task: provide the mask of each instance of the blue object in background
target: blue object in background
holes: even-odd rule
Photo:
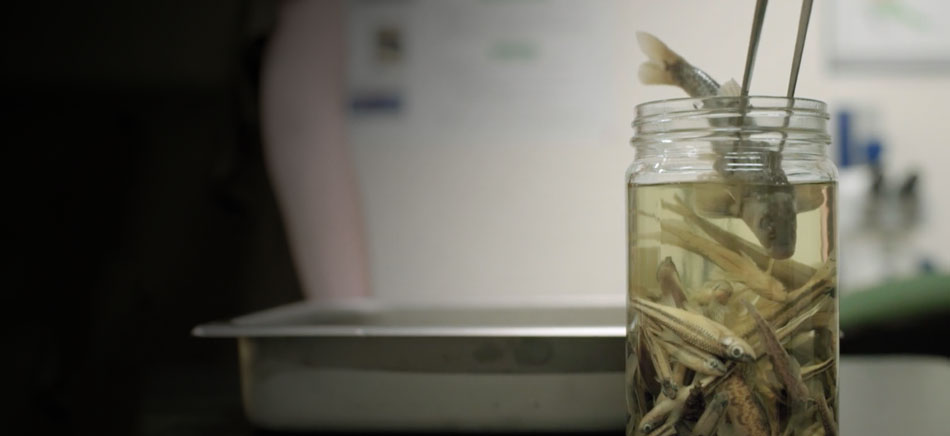
[[[844,168],[851,165],[850,151],[851,143],[851,113],[846,111],[841,111],[837,113],[837,136],[838,152],[839,152],[837,164],[839,168]]]
[[[350,107],[352,112],[357,115],[380,114],[394,114],[398,113],[402,110],[403,102],[401,97],[398,93],[380,92],[370,92],[351,96],[350,103]]]
[[[872,138],[868,143],[865,149],[865,155],[867,160],[867,164],[873,166],[881,166],[881,157],[883,149],[881,141],[876,138]]]

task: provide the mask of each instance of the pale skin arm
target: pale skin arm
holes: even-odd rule
[[[370,293],[366,249],[353,167],[346,147],[344,52],[345,10],[342,1],[287,1],[280,4],[277,26],[268,47],[262,74],[262,108],[264,148],[267,165],[286,227],[293,258],[306,297],[310,299],[327,299],[364,296]]]

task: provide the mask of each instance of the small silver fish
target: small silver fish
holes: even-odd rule
[[[754,349],[744,340],[727,327],[698,314],[692,313],[686,310],[666,306],[638,297],[630,301],[631,306],[661,328],[669,330],[683,341],[709,354],[743,362],[753,361],[756,357]]]
[[[713,166],[730,187],[732,204],[723,204],[716,207],[717,211],[743,220],[773,259],[787,259],[794,254],[797,236],[797,214],[794,190],[781,167],[781,153],[771,150],[751,151],[739,153],[718,150],[721,154]],[[654,36],[644,32],[637,32],[638,43],[650,60],[640,65],[639,78],[645,84],[661,84],[678,86],[693,98],[716,96],[739,97],[739,86],[732,80],[721,86],[705,72],[692,65]],[[765,148],[767,144],[747,143],[750,149]],[[708,102],[717,105],[725,104],[726,100],[715,99]],[[741,150],[741,144],[731,150]]]

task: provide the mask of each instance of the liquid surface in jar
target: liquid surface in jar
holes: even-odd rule
[[[797,230],[794,253],[789,259],[775,260],[760,245],[746,222],[727,211],[738,187],[717,182],[650,185],[628,185],[629,262],[627,368],[628,434],[716,434],[770,435],[775,434],[831,435],[837,432],[837,379],[838,335],[835,257],[835,183],[794,184]]]

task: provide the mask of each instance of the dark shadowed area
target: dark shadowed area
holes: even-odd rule
[[[190,338],[193,325],[301,299],[301,292],[290,260],[282,225],[262,161],[257,108],[258,65],[275,6],[272,2],[99,1],[56,4],[16,1],[2,15],[2,142],[10,154],[3,161],[9,203],[12,278],[3,297],[3,342],[6,348],[4,393],[13,408],[5,408],[0,426],[21,434],[220,434],[249,432],[241,414],[234,343]]]

